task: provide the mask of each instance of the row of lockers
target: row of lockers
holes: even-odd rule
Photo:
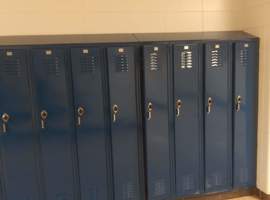
[[[33,48],[1,48],[0,53],[0,104],[1,124],[0,147],[0,169],[1,199],[6,200],[141,200],[166,200],[204,193],[226,191],[236,188],[255,186],[256,170],[257,82],[258,42],[254,40],[233,42],[223,41],[210,41],[145,44],[128,44],[101,46],[48,46]]]

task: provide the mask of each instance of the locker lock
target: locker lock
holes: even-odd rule
[[[176,102],[176,116],[179,117],[180,115],[180,110],[182,107],[182,102],[179,98]]]
[[[45,123],[48,116],[48,112],[46,110],[42,110],[40,113],[41,123],[41,128],[44,129],[45,129]]]
[[[152,117],[153,105],[150,101],[148,104],[147,110],[148,114],[147,120],[151,120]]]
[[[1,117],[2,121],[2,127],[3,133],[6,133],[7,131],[7,124],[10,118],[9,114],[5,113],[1,115],[3,116]]]
[[[117,114],[119,113],[119,109],[118,105],[114,104],[116,105],[113,105],[112,109],[113,117],[113,122],[116,122],[117,118]]]
[[[237,96],[236,103],[236,110],[238,113],[241,109],[242,97],[241,96]]]
[[[77,123],[79,127],[81,124],[81,120],[82,118],[85,114],[85,109],[83,107],[79,106],[77,110],[77,114],[78,118]]]
[[[213,101],[211,97],[209,97],[208,100],[207,113],[209,114],[211,111],[213,105]]]

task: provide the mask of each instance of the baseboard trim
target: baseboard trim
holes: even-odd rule
[[[179,198],[176,200],[223,200],[235,198],[246,196],[256,196],[260,198],[261,198],[260,195],[264,196],[263,195],[257,188],[246,188],[248,189],[243,189],[235,190],[227,192],[212,193],[210,194],[201,195],[185,198]],[[269,198],[266,198],[266,197],[262,200],[270,200],[270,195]]]
[[[258,189],[257,190],[257,196],[258,196],[260,200],[270,200],[270,195],[268,195]]]

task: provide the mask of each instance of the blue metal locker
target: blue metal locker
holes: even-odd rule
[[[0,157],[1,167],[0,174],[2,196],[0,196],[0,200],[16,200],[20,199],[27,200],[39,200],[39,193],[38,172],[36,160],[36,150],[35,145],[36,138],[33,133],[32,124],[31,94],[28,79],[28,73],[27,54],[26,50],[20,49],[0,49],[0,97],[1,101],[0,106],[1,123],[0,132]]]
[[[203,99],[202,64],[202,49],[200,44],[193,43],[195,44],[182,44],[174,45],[174,71],[174,106],[175,114],[174,112],[175,143],[176,191],[176,196],[181,197],[190,195],[199,194],[203,189],[203,143],[203,110],[202,103]]]
[[[225,42],[208,42],[205,47],[205,101],[205,175],[205,188],[206,192],[215,192],[228,190],[232,188],[232,68],[232,60],[231,62],[232,47],[231,43]]]
[[[104,87],[104,78],[105,73],[104,71],[105,57],[102,48],[86,47],[81,48],[73,48],[71,49],[74,98],[77,133],[78,155],[81,192],[81,200],[110,200],[110,195],[108,185],[107,159],[108,157],[107,150],[108,152],[108,130],[106,126],[106,118],[107,114],[105,108],[106,105],[105,98],[106,91]]]
[[[107,50],[108,62],[109,84],[111,119],[112,156],[113,162],[114,192],[114,200],[141,200],[143,193],[140,189],[139,185],[140,181],[139,177],[140,173],[139,166],[139,156],[138,141],[139,135],[138,106],[136,90],[136,86],[138,79],[136,74],[135,57],[135,47],[129,46],[123,47],[109,47]]]
[[[168,61],[169,47],[166,45],[146,45],[144,48],[144,87],[145,121],[146,157],[147,191],[149,200],[162,200],[171,198],[172,185],[171,172],[172,174],[171,167],[170,141],[169,122],[168,75]]]
[[[258,46],[257,42],[243,42],[245,41],[235,43],[234,56],[234,125],[234,154],[233,184],[235,188],[244,187],[252,187],[256,186],[256,148],[257,134],[256,136],[257,128],[257,101],[258,55]]]
[[[76,166],[74,130],[72,110],[72,98],[70,92],[71,91],[69,70],[64,48],[49,48],[32,49],[32,68],[33,90],[35,95],[36,119],[36,126],[40,139],[40,147],[42,176],[45,200],[78,200],[78,191],[76,183]]]

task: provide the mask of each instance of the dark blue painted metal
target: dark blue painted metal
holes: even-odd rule
[[[258,66],[258,49],[257,42],[238,42],[235,44],[234,67],[234,136],[234,171],[233,184],[235,188],[244,187],[251,187],[256,186],[256,144],[257,138],[256,134],[257,128],[257,88]],[[237,100],[240,96],[240,106],[237,110]]]
[[[133,200],[141,200],[142,191],[140,191],[139,181],[139,160],[138,139],[139,129],[138,129],[136,93],[135,57],[135,48],[130,46],[131,47],[111,47],[107,49],[108,59],[109,84],[110,94],[110,103],[112,119],[111,126],[112,148],[113,167],[114,185],[114,198],[118,200],[124,200],[128,199]],[[117,107],[118,110],[115,116],[115,121],[113,115],[113,107]]]
[[[75,171],[76,167],[75,152],[74,126],[73,123],[71,97],[69,93],[71,89],[69,86],[70,81],[68,75],[69,71],[64,48],[47,48],[50,50],[44,49],[36,49],[32,50],[32,60],[33,90],[35,95],[36,111],[36,124],[40,138],[41,163],[43,176],[43,186],[46,200],[78,200],[75,175]],[[41,119],[40,114],[42,110],[47,110],[48,116],[45,122],[45,128],[41,129]]]
[[[1,101],[0,106],[0,112],[1,116],[6,112],[10,117],[10,118],[7,124],[7,131],[3,133],[2,122],[0,118],[1,125],[0,142],[1,164],[1,182],[3,195],[0,198],[4,200],[16,200],[20,199],[27,200],[35,200],[39,199],[38,185],[38,174],[35,153],[36,151],[34,147],[35,138],[32,129],[31,93],[30,92],[30,88],[28,80],[28,69],[26,57],[27,55],[26,51],[21,49],[13,49],[9,50],[3,49],[0,52],[0,97]]]
[[[172,189],[171,184],[171,165],[170,144],[169,121],[168,90],[168,51],[169,47],[166,45],[158,45],[156,46],[148,45],[144,47],[144,90],[145,118],[146,158],[147,187],[148,197],[149,200],[162,200],[171,198],[171,193]],[[149,104],[152,104],[151,120],[149,114]]]
[[[203,162],[202,158],[203,154],[203,113],[202,102],[203,98],[202,85],[202,49],[200,44],[182,44],[174,46],[174,104],[175,114],[175,150],[176,182],[176,193],[177,197],[181,197],[190,195],[199,194],[203,189]]]
[[[206,192],[213,192],[229,190],[232,186],[232,108],[232,74],[231,63],[232,45],[226,42],[206,43],[205,52],[206,65],[205,68],[205,143],[205,188]],[[208,102],[209,98],[212,98],[211,112],[207,113]]]
[[[102,49],[98,48],[84,47],[86,48],[71,48],[73,78],[74,98],[76,116],[75,120],[77,123],[77,142],[78,146],[79,168],[80,177],[81,195],[81,200],[107,200],[111,198],[108,191],[107,166],[107,152],[108,146],[107,142],[108,134],[105,117],[107,113],[105,113],[105,103],[104,72],[105,57]],[[83,108],[85,113],[81,117],[77,110]]]

